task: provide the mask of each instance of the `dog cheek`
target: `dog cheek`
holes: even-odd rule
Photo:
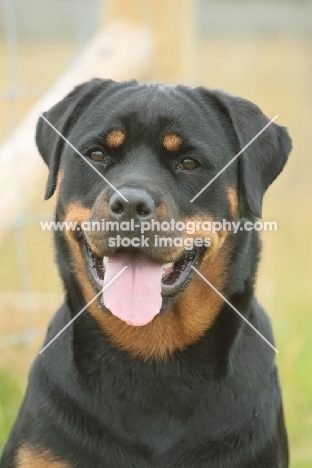
[[[232,219],[236,219],[237,218],[238,210],[238,198],[236,190],[232,187],[230,186],[228,187],[227,188],[227,195],[229,202],[230,207],[230,211]]]
[[[38,452],[28,447],[23,446],[19,450],[17,456],[16,464],[16,468],[70,468],[70,465],[65,462],[61,461],[57,461],[53,458],[52,454],[47,451]]]

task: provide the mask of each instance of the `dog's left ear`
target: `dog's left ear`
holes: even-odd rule
[[[263,196],[268,187],[272,183],[282,170],[286,162],[292,146],[291,140],[286,129],[272,122],[244,151],[239,157],[239,162],[241,170],[241,177],[244,194],[249,208],[256,217],[261,217]],[[231,121],[238,139],[240,150],[244,148],[270,121],[256,105],[244,99],[228,95],[220,91],[214,91],[213,93],[229,117]]]

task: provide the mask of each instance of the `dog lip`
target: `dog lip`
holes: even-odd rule
[[[181,265],[181,269],[179,274],[176,269],[165,278],[163,278],[162,283],[162,296],[172,296],[179,293],[192,279],[194,272],[191,266],[198,266],[200,262],[204,252],[203,250],[197,248],[190,251],[184,251],[184,252],[175,263],[175,267],[179,262]],[[166,284],[164,281],[170,279],[170,275],[178,275],[178,278],[171,284]]]
[[[175,261],[169,263],[163,264],[164,272],[166,267],[172,264],[172,271],[162,278],[161,287],[161,293],[163,297],[173,297],[181,292],[192,280],[194,273],[192,266],[197,267],[200,263],[206,249],[195,248],[191,250],[184,250],[183,254],[178,257]],[[88,273],[88,277],[95,291],[98,292],[103,289],[104,283],[105,266],[108,261],[108,257],[100,257],[93,252],[85,237],[81,243],[83,254]],[[119,252],[124,251],[129,253],[130,249],[117,249]],[[102,299],[99,298],[101,307],[105,307],[102,303]],[[132,250],[135,256],[135,249]]]
[[[89,280],[90,280],[95,290],[99,291],[103,289],[104,283],[104,275],[105,271],[103,263],[103,259],[97,256],[92,250],[85,239],[81,242],[83,255],[88,273]]]

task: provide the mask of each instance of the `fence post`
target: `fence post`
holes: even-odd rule
[[[160,81],[169,82],[175,84],[180,82],[192,85],[196,80],[197,76],[196,23],[195,15],[196,13],[196,0],[152,0],[153,4],[153,16],[156,45],[155,70],[155,78]]]
[[[151,72],[153,81],[158,81],[176,84],[180,82],[190,85],[196,85],[198,75],[197,71],[198,65],[198,46],[196,26],[196,12],[198,4],[196,0],[116,0],[111,2],[106,12],[105,19],[122,18],[136,24],[140,24],[151,29],[154,38],[155,46],[153,65]]]

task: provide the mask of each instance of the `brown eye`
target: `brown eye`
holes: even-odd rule
[[[103,161],[104,157],[104,155],[102,151],[100,150],[92,150],[94,151],[90,152],[89,156],[92,160],[96,162],[100,162]]]
[[[198,162],[190,158],[185,158],[180,162],[179,167],[185,170],[192,170],[198,167]]]

